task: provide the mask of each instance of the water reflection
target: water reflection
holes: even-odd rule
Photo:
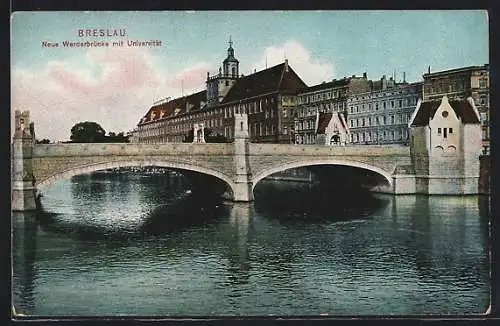
[[[36,262],[36,251],[37,225],[34,214],[29,212],[22,213],[18,212],[12,212],[12,245],[14,249],[12,257],[12,267],[14,272],[12,276],[12,296],[13,304],[16,309],[16,313],[28,315],[34,313],[35,301],[34,295],[35,289],[34,281],[36,277],[35,260]]]
[[[322,184],[314,184],[266,180],[259,183],[255,190],[255,207],[257,212],[269,217],[277,219],[281,222],[326,222],[334,220],[347,220],[368,218],[378,211],[387,206],[390,200],[389,196],[378,196],[362,189],[355,189],[347,190],[340,187],[334,187]]]
[[[338,192],[334,189],[301,184],[262,181],[255,190],[255,202],[246,204],[225,202],[207,186],[193,188],[171,178],[130,175],[121,177],[105,176],[76,178],[47,189],[43,198],[45,210],[29,218],[29,214],[13,213],[14,255],[13,299],[17,310],[29,314],[47,315],[68,314],[86,315],[91,311],[97,315],[130,314],[154,315],[163,314],[177,315],[266,314],[307,315],[325,312],[342,315],[367,314],[482,313],[489,302],[488,229],[488,202],[476,197],[383,196],[359,192]],[[101,184],[95,188],[86,183]]]

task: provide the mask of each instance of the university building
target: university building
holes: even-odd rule
[[[472,66],[431,73],[429,66],[429,72],[423,75],[423,102],[439,100],[445,96],[451,101],[457,100],[464,100],[470,97],[472,98],[481,118],[481,125],[483,144],[483,148],[489,149],[490,134],[489,127],[489,114],[490,110],[489,95],[489,64],[481,66]]]
[[[287,60],[280,64],[247,76],[239,75],[239,61],[235,58],[234,51],[230,40],[227,56],[218,72],[211,75],[207,72],[206,89],[190,95],[156,104],[142,117],[133,133],[132,141],[143,143],[172,142],[182,142],[192,130],[195,124],[208,128],[212,135],[224,136],[228,141],[232,141],[234,134],[234,114],[241,113],[248,114],[250,141],[255,142],[284,143],[292,143],[294,139],[292,134],[294,110],[297,104],[297,96],[298,90],[308,87],[289,65]]]
[[[371,82],[371,90],[367,92],[360,92],[351,96],[348,100],[348,124],[350,132],[350,143],[357,144],[408,144],[409,132],[408,125],[411,115],[415,110],[418,101],[421,96],[422,88],[422,82],[408,83],[404,81],[398,84],[391,76],[388,80],[385,75],[380,80]]]

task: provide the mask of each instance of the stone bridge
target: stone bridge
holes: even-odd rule
[[[231,191],[234,201],[248,202],[253,200],[253,189],[258,182],[271,174],[293,168],[320,165],[344,165],[372,171],[384,177],[387,182],[377,190],[393,194],[478,194],[479,164],[475,159],[469,160],[466,168],[455,168],[465,164],[463,155],[431,157],[428,153],[412,149],[413,145],[423,141],[422,136],[416,133],[410,147],[399,145],[370,146],[366,145],[332,147],[328,146],[250,143],[248,133],[248,118],[246,114],[235,115],[234,142],[221,144],[193,143],[132,144],[74,143],[41,145],[35,143],[33,123],[29,123],[29,112],[16,111],[15,130],[12,146],[12,209],[19,211],[36,209],[36,188],[75,175],[104,169],[133,166],[154,166],[187,170],[214,176],[225,182]]]
[[[345,165],[373,171],[384,177],[387,181],[384,191],[393,194],[409,194],[416,193],[416,176],[414,172],[409,147],[400,145],[386,146],[371,146],[365,145],[337,147],[306,145],[249,143],[246,114],[236,117],[236,126],[234,143],[172,143],[150,144],[124,143],[84,143],[34,144],[34,131],[24,127],[22,123],[17,125],[12,146],[12,209],[22,211],[36,208],[35,194],[37,187],[49,184],[76,175],[104,169],[134,166],[153,166],[188,170],[213,176],[224,181],[232,191],[233,200],[247,202],[253,200],[253,189],[260,180],[274,173],[294,168],[318,165]]]

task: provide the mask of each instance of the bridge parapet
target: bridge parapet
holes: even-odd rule
[[[370,156],[397,156],[410,157],[410,151],[409,147],[401,145],[386,146],[376,145],[341,146],[325,146],[303,145],[264,144],[250,143],[250,155],[289,155],[312,156],[324,155],[353,156],[361,156],[365,157]]]
[[[213,155],[234,155],[234,149],[233,144],[219,143],[208,144],[186,143],[173,143],[151,144],[123,143],[67,143],[65,144],[38,144],[34,146],[33,157],[82,156],[131,156],[140,155],[144,156],[167,155],[174,155],[178,156],[185,155],[208,156]]]

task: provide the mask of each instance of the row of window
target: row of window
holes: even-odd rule
[[[357,113],[371,111],[373,110],[378,111],[379,109],[396,108],[402,108],[404,104],[406,108],[407,107],[416,105],[418,101],[418,97],[410,97],[410,98],[394,100],[378,102],[374,103],[374,105],[371,103],[353,106],[355,105],[349,106],[349,113],[354,114],[352,113]]]
[[[351,128],[385,125],[404,124],[408,122],[410,118],[410,114],[397,114],[399,115],[383,116],[378,116],[365,118],[350,119],[349,124]]]
[[[459,81],[461,82],[455,81],[454,81],[450,83],[448,81],[440,80],[435,80],[437,81],[433,81],[432,85],[427,85],[425,86],[425,90],[428,94],[441,93],[451,92],[462,91],[465,89],[465,81],[463,80]]]
[[[319,105],[308,107],[299,107],[297,110],[297,117],[301,118],[304,117],[312,116],[316,114],[316,112],[328,112],[339,111],[348,107],[346,102],[336,102],[334,103],[324,103]]]
[[[320,92],[321,93],[311,94],[299,95],[298,98],[298,104],[306,104],[327,99],[333,99],[341,97],[346,95],[347,92],[346,89],[337,89],[335,90],[331,90]]]
[[[351,133],[350,136],[350,141],[353,143],[367,142],[388,141],[405,141],[408,137],[408,129],[400,129],[402,130],[383,131],[375,132]]]
[[[420,92],[415,88],[410,89],[406,88],[403,88],[398,91],[380,92],[373,92],[369,93],[365,96],[366,95],[359,96],[355,96],[348,99],[348,102],[353,102],[367,100],[377,98],[384,98],[389,97],[411,93],[415,94]]]
[[[448,134],[453,134],[453,128],[437,128],[437,134],[441,136],[442,134],[443,138],[447,138]]]
[[[225,118],[230,118],[234,116],[234,114],[238,114],[242,113],[251,114],[263,112],[263,110],[266,111],[266,118],[275,116],[273,110],[272,106],[270,109],[269,105],[275,102],[274,97],[267,98],[261,99],[255,102],[243,103],[238,104],[230,106],[224,108],[224,114]]]

